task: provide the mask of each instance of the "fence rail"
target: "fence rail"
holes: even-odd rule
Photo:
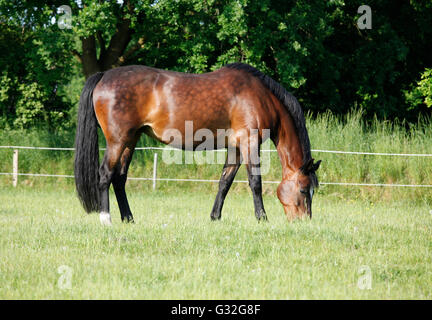
[[[76,150],[72,148],[44,147],[22,146],[0,146],[0,149],[13,149],[13,173],[7,173],[0,172],[0,175],[12,175],[13,179],[13,186],[16,188],[19,176],[50,177],[63,178],[74,178],[74,175],[45,174],[33,173],[18,173],[18,154],[20,149],[35,150],[71,151]],[[163,178],[157,178],[157,165],[158,157],[156,152],[154,155],[153,170],[153,174],[152,178],[140,177],[127,177],[131,180],[152,181],[153,183],[153,189],[156,189],[156,181],[200,182],[218,183],[220,180],[202,179]],[[343,182],[320,182],[321,185],[357,186],[382,187],[389,187],[432,188],[432,185],[397,184],[371,183]],[[432,154],[416,154],[394,153],[378,153],[366,152],[313,149],[311,151],[316,152],[340,154],[361,155],[392,156],[419,157],[432,157]],[[181,150],[179,149],[164,147],[140,147],[135,150]],[[273,184],[280,183],[280,181],[261,181],[265,184]],[[235,183],[249,183],[245,180],[234,180]],[[226,152],[226,148],[219,150],[211,150],[217,152]],[[263,152],[277,152],[277,150],[260,150]],[[100,148],[100,150],[105,150],[105,148]]]
[[[361,186],[384,187],[412,187],[431,188],[432,185],[424,185],[402,184],[386,184],[360,183],[338,182],[320,182],[320,185],[329,185],[352,186]],[[128,177],[129,180],[148,181],[153,181],[153,189],[157,188],[156,187],[156,181],[163,181],[194,182],[203,182],[218,183],[220,180],[200,179],[166,178],[158,178],[132,177]],[[74,175],[67,175],[45,174],[23,173],[18,173],[17,176],[33,176],[37,177],[70,178],[74,178]],[[276,184],[280,183],[280,181],[262,181],[263,184]],[[248,180],[234,180],[233,183],[248,183]],[[14,173],[0,173],[0,175],[14,175]]]
[[[364,155],[389,156],[419,157],[432,157],[432,154],[418,154],[396,153],[385,153],[373,152],[353,151],[331,150],[311,149],[312,152],[327,153],[341,154]],[[46,150],[69,151],[73,151],[76,149],[74,148],[46,147],[19,146],[18,146],[0,146],[0,149],[17,149],[40,150]],[[163,150],[170,151],[181,150],[181,149],[165,147],[138,147],[134,150]],[[214,152],[226,152],[226,149],[220,149],[218,150],[208,150]],[[261,150],[261,152],[278,152],[274,149],[270,149],[268,150]],[[100,148],[101,151],[106,150],[106,148]]]

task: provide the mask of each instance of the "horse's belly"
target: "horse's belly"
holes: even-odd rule
[[[149,125],[145,127],[144,132],[161,142],[175,148],[178,148],[190,150],[198,148],[208,150],[224,148],[227,146],[230,137],[232,133],[229,127],[226,123],[204,123],[191,120],[185,120],[181,123],[176,123],[176,126],[168,125],[163,127],[159,126]]]

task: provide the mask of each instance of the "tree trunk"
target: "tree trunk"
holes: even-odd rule
[[[86,79],[96,72],[103,71],[97,58],[95,38],[94,36],[90,36],[86,38],[81,38],[82,46],[82,51],[81,60],[84,74]]]
[[[82,55],[75,51],[74,54],[79,59],[82,64],[84,74],[86,79],[95,73],[117,67],[124,63],[129,56],[143,45],[143,38],[139,39],[136,45],[132,46],[133,47],[126,52],[125,51],[132,38],[133,31],[130,27],[130,19],[122,19],[117,24],[115,33],[112,37],[107,48],[100,32],[96,32],[96,35],[81,38],[82,48]],[[99,43],[100,51],[99,59],[97,56],[97,52],[96,37]]]

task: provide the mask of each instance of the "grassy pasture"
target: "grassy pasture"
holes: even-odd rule
[[[217,183],[158,182],[157,191],[152,191],[151,182],[129,181],[126,187],[137,224],[122,225],[115,198],[110,195],[114,227],[102,228],[96,215],[85,215],[75,195],[72,179],[19,177],[18,187],[13,189],[11,176],[0,176],[0,299],[75,299],[79,298],[216,299],[432,299],[432,200],[430,188],[392,188],[321,186],[314,198],[313,220],[288,223],[275,193],[276,185],[263,184],[264,201],[270,222],[258,224],[254,218],[252,198],[247,184],[235,183],[229,193],[221,221],[211,222],[209,216],[217,190]],[[313,149],[400,153],[432,153],[432,123],[430,119],[422,119],[415,125],[382,121],[363,122],[361,112],[353,112],[340,119],[328,113],[306,119]],[[324,160],[318,172],[320,181],[377,183],[432,184],[432,158],[344,155],[313,152],[314,158]],[[20,150],[20,173],[73,174],[73,154],[69,151],[48,151]],[[73,147],[74,130],[49,133],[39,129],[31,132],[3,130],[0,136],[0,145]],[[180,178],[218,179],[223,165],[168,165],[160,161],[158,168],[158,178]],[[153,152],[137,151],[130,168],[130,177],[151,177]],[[281,170],[278,158],[273,152],[269,169],[262,179],[280,181]],[[0,148],[0,172],[12,172],[12,150]],[[143,137],[138,146],[156,145],[147,137]],[[236,179],[247,180],[243,166]],[[100,147],[105,146],[101,136]]]
[[[0,299],[112,299],[309,299],[432,299],[432,215],[428,204],[403,200],[376,203],[366,200],[340,200],[338,196],[317,194],[314,200],[314,218],[289,224],[275,195],[265,195],[264,200],[269,219],[269,223],[257,223],[254,217],[251,193],[239,190],[228,195],[221,222],[211,222],[209,216],[215,193],[186,191],[189,183],[184,183],[184,188],[151,192],[149,183],[141,183],[141,190],[132,188],[129,199],[137,222],[133,225],[122,224],[116,204],[111,194],[113,228],[101,227],[97,215],[86,215],[81,208],[72,188],[66,187],[40,189],[23,186],[16,188],[0,186]],[[368,278],[372,286],[368,290]]]

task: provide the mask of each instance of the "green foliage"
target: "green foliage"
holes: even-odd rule
[[[406,91],[406,98],[409,103],[414,107],[415,107],[424,103],[428,107],[432,107],[432,68],[426,68],[424,72],[421,75],[421,80],[417,82],[417,85],[410,91]]]
[[[17,117],[14,122],[14,123],[20,127],[27,127],[32,124],[34,125],[37,119],[46,120],[47,116],[43,106],[43,102],[47,100],[41,87],[36,83],[31,83],[30,85],[24,84],[19,85],[19,90],[21,94],[20,98],[17,102],[16,113]]]
[[[92,1],[87,5],[83,7],[78,10],[78,14],[74,20],[74,32],[77,36],[82,37],[87,37],[91,35],[95,34],[96,30],[103,29],[107,30],[108,33],[113,31],[117,20],[113,13],[115,2],[113,1],[100,2],[98,1]]]
[[[409,88],[421,72],[432,65],[429,47],[432,36],[432,7],[428,1],[394,2],[390,0],[382,0],[371,3],[373,18],[372,30],[359,30],[357,26],[357,8],[364,3],[359,0],[348,1],[224,0],[167,0],[149,1],[127,0],[122,2],[89,0],[79,1],[40,1],[0,0],[0,126],[29,127],[41,125],[73,127],[78,94],[84,80],[83,68],[89,73],[122,64],[142,64],[170,70],[201,73],[217,69],[227,63],[238,61],[249,63],[276,79],[296,95],[306,110],[316,113],[328,110],[342,115],[352,108],[361,107],[370,120],[375,114],[380,118],[401,118],[415,122],[419,113],[425,112],[425,108],[415,106],[429,100],[428,77],[421,80],[416,88]],[[56,23],[63,14],[56,9],[65,4],[72,8],[72,29],[59,29]],[[83,50],[83,39],[94,39],[87,48]],[[127,32],[119,33],[126,24]]]
[[[71,76],[70,70],[76,62],[71,59],[71,36],[60,32],[57,26],[52,25],[40,27],[36,25],[20,30],[17,26],[0,23],[0,63],[1,67],[0,72],[0,115],[3,125],[18,128],[26,128],[38,126],[47,126],[51,128],[67,124],[69,120],[67,117],[70,106],[60,94]],[[45,10],[41,16],[46,17]]]

